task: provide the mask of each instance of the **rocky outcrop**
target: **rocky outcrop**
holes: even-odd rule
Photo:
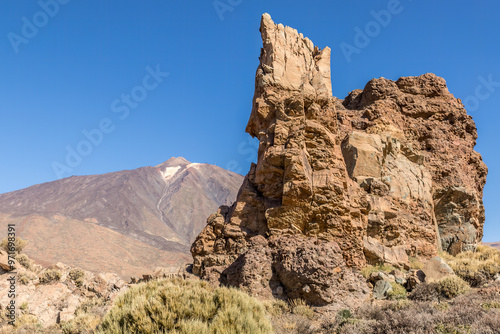
[[[77,309],[91,305],[102,303],[103,313],[111,307],[113,301],[120,291],[129,286],[115,274],[105,273],[95,274],[88,272],[59,263],[49,268],[45,268],[32,262],[27,256],[23,255],[23,265],[16,261],[13,272],[0,272],[0,292],[14,291],[16,296],[15,301],[17,323],[23,323],[23,318],[31,318],[42,327],[48,327],[55,324],[64,323],[73,319],[77,316]],[[10,293],[1,293],[0,298],[0,309],[5,311],[12,301]],[[0,321],[0,327],[4,326],[12,319],[1,316]],[[14,277],[15,285],[9,280]]]
[[[402,78],[395,82],[383,78],[371,80],[363,90],[354,90],[344,101],[331,96],[330,48],[321,50],[295,30],[273,22],[268,14],[264,14],[261,23],[263,46],[257,71],[253,106],[246,132],[260,140],[257,164],[252,164],[234,204],[230,207],[222,207],[208,219],[208,224],[193,244],[191,250],[194,260],[193,273],[215,282],[242,287],[251,293],[266,296],[301,298],[315,305],[339,303],[353,296],[359,301],[367,296],[365,282],[355,271],[369,263],[386,263],[403,268],[407,267],[409,256],[431,258],[442,248],[453,253],[474,248],[481,239],[484,216],[482,196],[487,170],[480,156],[474,149],[477,136],[475,125],[460,102],[449,93],[444,80],[432,74]]]

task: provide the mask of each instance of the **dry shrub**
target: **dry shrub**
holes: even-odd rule
[[[44,271],[39,278],[40,283],[45,284],[52,283],[50,282],[58,281],[61,279],[62,275],[61,271],[57,269],[48,269]]]
[[[438,284],[436,283],[421,283],[416,286],[409,295],[409,299],[414,301],[425,302],[433,302],[440,301],[441,297]]]
[[[177,280],[159,280],[140,284],[130,289],[123,295],[117,298],[113,307],[105,317],[98,329],[97,333],[157,333],[168,332],[189,334],[194,333],[250,333],[255,334],[272,332],[272,327],[266,314],[263,304],[246,294],[234,288],[215,288],[203,281]]]
[[[20,238],[16,238],[14,244],[15,250],[15,254],[19,254],[24,248],[27,244],[27,241]],[[9,242],[7,237],[0,242],[0,248],[4,250],[9,253],[12,250],[10,249],[9,248]]]
[[[312,319],[314,316],[314,311],[304,300],[300,299],[295,299],[290,301],[290,307],[293,314],[299,315],[309,319]]]
[[[85,273],[84,271],[78,268],[75,268],[71,269],[68,275],[70,278],[70,279],[74,281],[75,285],[79,287],[83,285]]]
[[[484,245],[480,245],[475,252],[471,251],[460,253],[456,257],[444,252],[439,255],[444,258],[448,264],[454,271],[459,276],[468,282],[471,286],[475,287],[481,285],[495,276],[495,274],[500,273],[500,250]]]
[[[106,304],[106,300],[103,298],[88,298],[80,303],[78,307],[75,312],[75,317],[69,321],[61,324],[61,328],[63,333],[68,334],[93,333],[97,327],[101,322],[105,314]]]
[[[24,254],[17,254],[15,258],[23,267],[29,270],[32,268],[32,263],[30,259]]]
[[[448,298],[453,298],[466,292],[470,290],[469,284],[461,278],[457,276],[451,276],[445,278],[438,283],[438,287],[441,294]]]
[[[500,309],[495,307],[500,305],[500,296],[496,286],[492,286],[490,294],[484,289],[461,295],[445,302],[438,303],[431,301],[416,301],[402,300],[395,302],[388,302],[382,305],[365,305],[353,313],[353,317],[341,322],[332,320],[328,327],[324,326],[325,333],[361,333],[394,334],[408,333],[421,334],[427,333],[442,334],[489,334],[500,333]],[[422,293],[428,300],[428,294],[423,292],[430,289],[436,298],[445,298],[439,291],[439,283],[434,284],[422,284],[411,293]]]

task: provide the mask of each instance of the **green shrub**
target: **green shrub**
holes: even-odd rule
[[[24,254],[17,254],[15,258],[22,266],[29,270],[31,269],[32,265],[31,260]]]
[[[388,298],[392,300],[402,300],[407,299],[407,292],[405,288],[401,285],[397,283],[393,282],[391,282],[392,290],[388,292]]]
[[[115,301],[114,305],[98,328],[96,333],[161,333],[166,332],[179,333],[219,334],[230,333],[272,333],[272,327],[266,315],[264,306],[257,300],[234,288],[215,288],[203,281],[177,280],[171,280],[167,279],[143,283],[133,287]]]
[[[441,294],[448,298],[453,298],[466,292],[470,289],[470,287],[467,282],[466,282],[461,278],[457,276],[451,276],[445,278],[438,283],[438,288]]]
[[[48,269],[44,271],[39,278],[41,284],[47,284],[54,281],[58,281],[61,279],[62,275],[61,271],[57,269]]]

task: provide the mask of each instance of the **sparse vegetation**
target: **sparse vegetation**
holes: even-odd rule
[[[106,300],[103,298],[90,298],[81,302],[75,312],[75,318],[67,322],[61,323],[61,331],[65,334],[93,333],[98,325],[100,324],[105,314],[106,304]]]
[[[267,317],[262,303],[240,291],[232,288],[215,288],[202,281],[160,280],[141,284],[132,288],[123,295],[118,298],[113,307],[104,319],[98,329],[98,333],[120,333],[124,332],[141,333],[154,333],[171,331],[177,333],[250,333],[255,334],[272,332],[272,327]]]
[[[372,273],[377,272],[383,272],[388,274],[389,273],[393,270],[397,269],[391,265],[381,264],[379,264],[375,266],[369,265],[361,269],[361,274],[366,278],[368,278]]]
[[[17,278],[19,283],[26,285],[30,282],[30,278],[28,274],[24,273],[20,273]]]
[[[40,283],[45,284],[47,284],[51,282],[58,281],[61,279],[62,275],[61,271],[57,269],[48,269],[44,271],[39,278]]]
[[[28,302],[26,301],[24,302],[20,305],[20,309],[24,311],[27,310],[28,306]]]
[[[85,273],[84,271],[78,268],[74,268],[72,269],[71,269],[68,275],[71,280],[75,283],[75,285],[79,287],[83,285]]]
[[[391,282],[392,290],[391,289],[388,293],[388,298],[392,300],[402,300],[407,299],[407,292],[405,288],[401,285],[393,282]]]
[[[440,255],[454,271],[459,276],[469,283],[473,287],[478,286],[487,281],[493,278],[495,274],[500,273],[500,250],[484,245],[478,245],[476,252],[470,251],[461,253],[456,256],[453,256],[443,251]]]
[[[33,269],[32,268],[32,263],[30,259],[24,254],[17,254],[15,258],[23,267],[29,270]]]
[[[290,301],[290,305],[291,311],[293,314],[300,315],[306,318],[311,319],[314,317],[314,310],[308,305],[307,305],[305,301],[301,299],[295,299]]]
[[[415,257],[411,257],[409,258],[410,266],[413,269],[422,269],[424,267],[424,263],[419,259]]]
[[[14,243],[15,253],[18,254],[22,251],[27,244],[27,241],[24,240],[20,238],[16,238]],[[9,243],[8,238],[4,238],[0,243],[0,248],[7,252],[9,252],[12,250],[10,249],[9,248]]]
[[[453,298],[466,292],[470,289],[470,287],[467,282],[466,282],[461,278],[457,276],[451,276],[445,278],[438,283],[438,288],[441,294],[448,298]]]

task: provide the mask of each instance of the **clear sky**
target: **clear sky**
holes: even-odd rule
[[[332,75],[334,95],[343,98],[353,89],[362,88],[372,78],[381,76],[395,80],[400,77],[433,72],[445,78],[452,93],[465,101],[478,127],[479,137],[477,148],[490,169],[484,197],[487,213],[484,241],[500,241],[500,210],[498,189],[500,185],[500,160],[497,153],[500,95],[500,44],[498,40],[500,4],[497,0],[476,1],[376,0],[327,1],[201,0],[179,1],[85,0],[53,0],[29,1],[5,0],[0,2],[0,193],[6,192],[72,175],[97,174],[158,164],[173,156],[182,156],[193,162],[211,163],[246,174],[251,161],[256,159],[256,144],[244,131],[251,108],[255,74],[261,45],[258,29],[262,12],[269,12],[275,21],[294,27],[321,47],[332,47]],[[359,31],[369,31],[368,39],[359,38]]]

